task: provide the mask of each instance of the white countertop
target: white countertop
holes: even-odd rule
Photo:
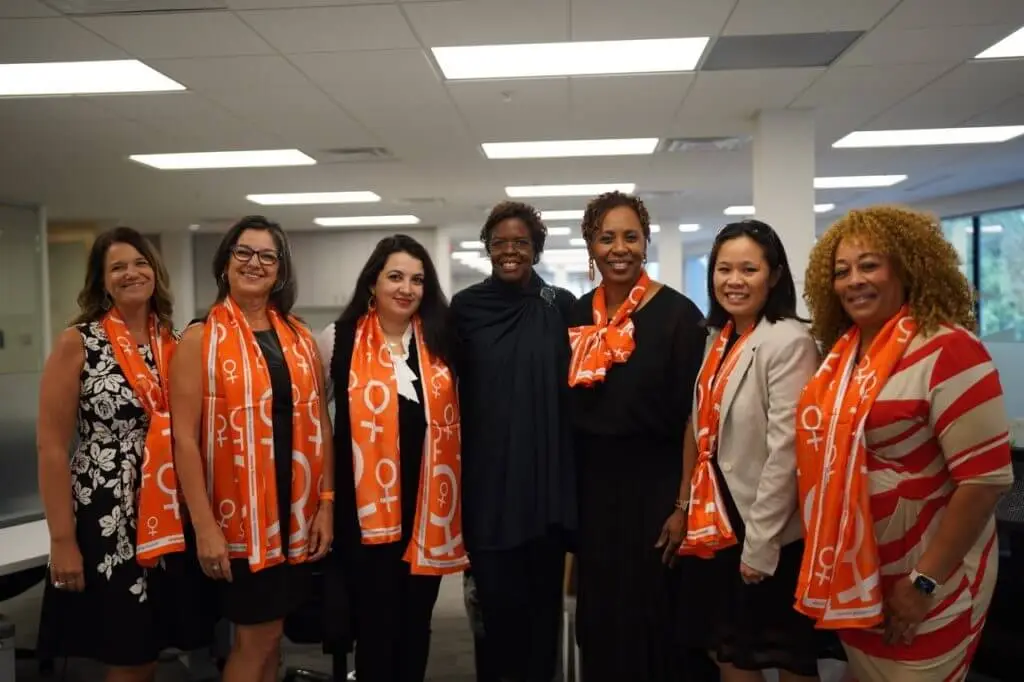
[[[0,576],[12,574],[28,569],[44,565],[48,562],[50,541],[46,520],[38,520],[0,529]]]

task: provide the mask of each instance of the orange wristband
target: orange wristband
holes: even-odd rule
[[[320,501],[335,502],[335,495],[334,491],[322,491],[319,496]]]

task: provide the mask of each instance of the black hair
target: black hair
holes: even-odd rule
[[[795,319],[805,321],[797,315],[797,298],[795,285],[785,249],[779,236],[771,226],[761,221],[750,219],[728,224],[720,230],[716,236],[708,259],[707,280],[709,311],[706,321],[706,326],[718,329],[723,328],[730,318],[715,296],[714,283],[715,264],[720,250],[723,244],[736,238],[747,237],[759,245],[770,270],[769,279],[770,288],[766,302],[757,319],[764,317],[773,323],[786,319]],[[774,285],[770,285],[771,278],[777,278]]]
[[[490,252],[490,238],[497,225],[505,220],[512,219],[519,219],[526,225],[530,233],[534,253],[533,264],[537,265],[540,261],[547,235],[547,229],[542,220],[539,211],[533,206],[520,202],[505,201],[497,204],[492,209],[480,232],[480,239],[489,255]]]
[[[634,211],[638,217],[645,239],[649,243],[651,239],[650,216],[642,200],[633,195],[623,193],[617,190],[602,194],[592,200],[587,204],[581,226],[582,236],[589,245],[597,233],[604,218],[608,212],[615,208],[628,207]]]
[[[212,269],[218,287],[217,302],[222,301],[230,292],[225,272],[234,248],[243,232],[247,230],[259,230],[269,232],[275,244],[279,259],[277,279],[270,294],[270,302],[280,314],[287,317],[296,303],[298,290],[289,243],[283,228],[277,223],[263,216],[253,215],[244,217],[234,224],[225,234],[214,255]]]
[[[418,312],[422,322],[425,343],[431,354],[444,361],[449,368],[453,368],[453,341],[450,330],[448,301],[441,288],[437,271],[427,251],[415,238],[402,234],[397,234],[380,240],[359,274],[352,297],[340,316],[337,325],[354,324],[368,312],[371,291],[390,256],[395,253],[405,253],[421,262],[424,270],[423,295]]]
[[[154,290],[150,300],[151,311],[157,315],[160,325],[169,330],[173,330],[173,299],[170,292],[169,275],[158,253],[149,240],[132,227],[121,226],[105,231],[96,237],[88,254],[85,282],[76,299],[81,312],[73,321],[73,325],[97,321],[103,318],[110,306],[109,295],[105,288],[106,254],[114,244],[122,243],[133,247],[148,262],[154,273]]]

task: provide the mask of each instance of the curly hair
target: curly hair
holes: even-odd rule
[[[590,201],[587,205],[581,225],[581,230],[584,240],[589,244],[597,233],[606,214],[613,209],[621,207],[630,207],[636,214],[641,224],[642,230],[647,242],[651,240],[650,216],[643,202],[638,197],[617,191],[612,191],[600,195]]]
[[[539,212],[535,207],[521,202],[505,201],[497,204],[492,209],[480,232],[480,239],[489,255],[491,235],[498,224],[509,219],[517,219],[522,221],[527,227],[530,233],[534,251],[533,265],[537,265],[543,252],[547,234],[547,229],[542,220]]]
[[[972,288],[959,268],[959,257],[953,246],[944,238],[939,221],[929,214],[893,206],[877,206],[851,211],[831,226],[812,248],[806,273],[804,297],[812,317],[812,333],[827,351],[853,324],[834,291],[834,260],[840,240],[860,237],[888,256],[906,291],[910,312],[922,333],[932,333],[942,324],[958,324],[974,332],[976,326]]]

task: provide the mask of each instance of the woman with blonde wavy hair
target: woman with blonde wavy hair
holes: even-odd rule
[[[858,682],[926,682],[964,679],[977,645],[996,581],[998,554],[994,520],[994,506],[1012,482],[1007,419],[998,375],[986,350],[973,333],[975,324],[970,286],[959,270],[957,256],[932,216],[892,206],[851,211],[828,230],[811,252],[804,295],[813,318],[812,331],[828,355],[804,390],[797,411],[798,484],[807,540],[796,595],[796,609],[816,620],[819,628],[838,630]]]

